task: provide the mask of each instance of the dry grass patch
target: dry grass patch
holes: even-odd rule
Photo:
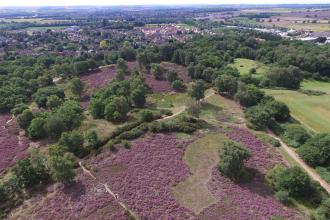
[[[175,198],[179,201],[181,205],[191,210],[196,214],[198,214],[205,208],[211,205],[217,201],[209,190],[208,191],[207,184],[211,176],[212,169],[218,162],[218,151],[227,137],[221,134],[210,133],[188,146],[185,152],[183,159],[184,163],[190,168],[191,175],[184,181],[175,186],[173,190]]]

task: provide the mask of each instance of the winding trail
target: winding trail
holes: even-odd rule
[[[296,152],[285,143],[271,131],[269,129],[267,133],[270,135],[270,136],[279,141],[283,148],[291,158],[297,162],[307,173],[312,179],[320,183],[320,184],[330,195],[330,185],[323,179],[320,176],[317,172],[304,161],[302,160]]]
[[[137,215],[135,214],[130,210],[128,208],[123,202],[119,201],[119,199],[118,195],[114,193],[106,183],[102,183],[98,181],[99,184],[103,185],[106,191],[107,192],[113,197],[124,210],[130,213],[130,215],[134,216],[135,219],[138,219]],[[82,168],[83,172],[91,177],[95,180],[97,181],[97,179],[91,172],[91,171],[84,167],[81,161],[78,162],[78,163],[81,168]]]
[[[161,118],[155,121],[161,121],[173,118],[180,114],[186,110],[186,106],[184,105],[181,106],[177,108],[179,109],[175,114],[168,116],[167,116],[163,118]],[[200,100],[202,101],[207,99],[216,94],[214,92],[212,89],[211,93],[206,96],[202,99]]]
[[[283,148],[287,153],[300,167],[304,169],[309,176],[314,180],[320,183],[320,184],[330,195],[330,185],[323,179],[320,176],[317,172],[304,161],[303,161],[295,151],[285,143],[271,131],[269,129],[267,132],[268,136],[269,135],[280,142],[280,143]],[[170,116],[165,117],[161,119],[159,119],[159,121],[167,119],[172,118],[180,114],[186,109],[186,105],[183,105],[180,110],[176,113]],[[235,106],[237,106],[237,103],[231,100],[226,99],[219,95],[217,96],[231,106],[229,107],[231,107],[235,109],[234,111],[236,111]],[[247,128],[245,124],[245,120],[243,117],[239,117],[239,118],[241,122],[239,125],[235,124],[235,126],[237,126]],[[214,91],[212,90],[213,91],[202,100],[204,100],[214,95],[216,95]],[[239,108],[240,113],[242,113],[240,108]]]

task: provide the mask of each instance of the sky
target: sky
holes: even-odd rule
[[[262,0],[157,0],[159,1],[151,0],[50,0],[52,1],[46,0],[0,0],[0,6],[60,6],[83,5],[149,5],[162,5],[185,4],[283,4],[281,3],[288,4],[309,4],[326,3],[330,4],[330,0],[266,0],[268,1]]]

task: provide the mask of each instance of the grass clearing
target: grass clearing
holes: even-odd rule
[[[91,115],[87,114],[85,115],[85,119],[82,123],[80,130],[86,135],[89,129],[94,129],[97,134],[100,141],[104,141],[108,139],[114,130],[116,129],[117,125],[115,125],[108,121],[104,119],[93,119],[93,117]]]
[[[188,146],[185,152],[183,159],[184,163],[190,168],[192,175],[188,177],[185,181],[181,182],[173,188],[175,198],[179,201],[181,205],[192,210],[196,214],[200,213],[204,209],[212,204],[217,201],[212,194],[207,187],[207,183],[211,176],[212,168],[219,162],[218,153],[219,149],[225,140],[228,138],[222,134],[209,133],[200,139]]]
[[[229,65],[238,69],[241,75],[245,75],[250,73],[248,72],[253,68],[257,69],[256,70],[256,74],[261,75],[266,74],[269,69],[270,68],[266,65],[260,62],[254,60],[242,58],[239,58],[235,59],[233,64],[231,64]]]
[[[183,108],[186,104],[186,102],[189,98],[189,95],[186,93],[176,93],[172,94],[168,93],[152,93],[154,94],[149,94],[147,97],[147,103],[154,106],[159,109],[167,109],[171,110],[173,114],[174,114],[182,110],[182,106]]]
[[[316,96],[309,96],[305,94],[300,93],[296,91],[278,89],[280,90],[268,89],[265,90],[266,94],[273,96],[278,100],[283,102],[287,104],[290,109],[292,116],[306,127],[311,130],[318,132],[330,132],[330,83],[324,82],[310,81],[306,81],[302,83],[302,89],[316,90],[326,92],[326,95]]]

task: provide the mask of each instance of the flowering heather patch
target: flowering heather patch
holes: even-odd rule
[[[153,75],[149,73],[150,74],[144,74],[143,76],[145,79],[145,81],[152,90],[153,92],[157,93],[168,92],[172,91],[172,88],[170,82],[166,79],[164,78],[160,80],[156,80]]]
[[[164,63],[161,63],[162,67],[165,69],[165,73],[166,72],[171,69],[175,70],[175,73],[176,71],[178,75],[185,83],[189,83],[191,80],[192,79],[188,76],[188,72],[186,67],[173,63],[166,62],[162,62]]]
[[[19,137],[19,128],[15,119],[10,120],[12,115],[0,115],[0,173],[9,167],[15,164],[15,162],[23,158],[27,155],[27,151],[26,151],[29,146],[29,139],[23,136]]]
[[[183,207],[176,201],[171,188],[178,183],[186,179],[189,174],[189,170],[182,160],[185,149],[194,139],[184,140],[180,140],[176,139],[174,134],[155,134],[153,135],[147,135],[132,142],[132,148],[129,150],[120,150],[115,154],[107,152],[92,159],[91,163],[98,171],[95,176],[102,182],[107,183],[113,192],[118,195],[119,200],[124,202],[129,208],[138,215],[140,219],[191,219],[193,215],[191,211]]]
[[[199,219],[221,219],[230,220],[234,219],[247,220],[267,220],[273,217],[282,217],[286,219],[306,219],[293,209],[284,206],[276,200],[269,194],[265,192],[255,192],[253,188],[257,186],[262,188],[262,184],[259,179],[254,178],[249,184],[235,184],[229,179],[223,176],[215,168],[212,173],[212,177],[209,183],[208,188],[218,200],[218,202],[203,210],[199,215]]]
[[[263,174],[267,169],[278,163],[282,163],[283,162],[279,154],[275,152],[269,152],[267,147],[262,144],[262,142],[257,139],[253,133],[246,129],[230,126],[230,130],[227,132],[227,136],[233,140],[243,144],[251,153],[251,157],[246,163],[247,166],[254,169],[256,173],[252,180],[247,183],[238,184],[233,182],[228,178],[220,174],[218,170],[215,167],[212,172],[212,177],[208,184],[208,189],[218,200],[216,203],[205,209],[200,214],[200,219],[234,219],[247,220],[251,219],[258,220],[264,220],[269,219],[272,217],[282,217],[286,219],[305,219],[298,212],[293,209],[284,206],[274,198],[269,188],[264,185]]]
[[[228,137],[234,141],[238,142],[242,144],[249,150],[252,155],[252,157],[247,161],[246,165],[257,170],[262,173],[266,172],[268,169],[279,163],[284,163],[284,162],[280,154],[273,149],[266,146],[259,140],[257,138],[253,133],[246,129],[233,126],[230,126],[230,130],[227,133]]]
[[[89,219],[94,220],[98,219],[121,220],[126,220],[125,210],[114,199],[105,189],[104,186],[85,174],[80,170],[76,178],[76,182],[70,186],[65,187],[58,185],[57,187],[53,185],[49,186],[46,190],[47,196],[45,196],[45,192],[43,192],[34,196],[30,199],[26,201],[17,209],[12,214],[14,219],[41,219],[46,220],[69,219]]]
[[[80,77],[82,81],[86,84],[87,88],[96,89],[100,89],[104,87],[115,78],[116,74],[116,65],[110,65],[109,67],[105,67],[99,70],[86,74],[85,74]],[[127,63],[128,69],[128,71],[132,71],[136,66],[136,62],[129,62]],[[126,74],[125,79],[129,79],[131,77],[127,75]]]

